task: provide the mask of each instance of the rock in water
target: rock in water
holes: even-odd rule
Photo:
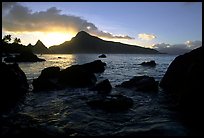
[[[102,109],[108,111],[114,112],[115,111],[121,111],[126,110],[133,106],[133,101],[132,99],[122,95],[108,95],[105,97],[100,97],[100,98],[88,101],[87,104],[93,108],[97,108]]]
[[[59,75],[60,69],[59,67],[49,67],[44,69],[43,69],[39,77],[38,78],[33,80],[33,85],[34,91],[45,90],[49,90],[58,89],[60,88],[57,83]]]
[[[80,65],[73,65],[67,68],[60,71],[60,68],[58,67],[49,67],[43,70],[38,78],[33,81],[33,86],[35,91],[46,90],[60,89],[66,87],[82,88],[83,87],[93,87],[95,84],[97,80],[94,73],[100,73],[104,71],[105,69],[105,67],[103,67],[107,64],[99,60],[97,60],[92,62]]]
[[[152,60],[148,62],[143,62],[139,65],[146,66],[155,67],[156,66],[156,62],[153,60]]]
[[[203,64],[204,64],[203,59],[203,46],[201,46],[201,47],[191,51],[191,52],[178,56],[175,58],[168,68],[165,74],[161,80],[160,85],[165,91],[169,92],[172,96],[177,102],[179,110],[182,111],[189,121],[196,122],[202,122],[204,114],[201,110],[202,109],[204,104],[203,99],[203,84],[203,73],[204,69]]]
[[[93,73],[101,73],[105,71],[105,69],[106,63],[105,63],[100,60],[95,60],[95,61],[81,65],[82,66],[87,70]]]
[[[0,108],[0,112],[8,109],[16,104],[28,90],[29,85],[28,87],[27,79],[25,74],[16,63],[7,65],[8,64],[3,63],[0,63],[0,84]]]
[[[154,92],[158,91],[158,82],[154,80],[156,79],[152,78],[154,77],[150,77],[145,75],[143,76],[135,76],[128,81],[126,81],[120,84],[121,85],[116,85],[116,87],[122,87],[126,88],[135,89],[137,91],[151,92],[150,91]]]
[[[92,90],[94,90],[98,91],[99,94],[109,94],[111,92],[112,88],[112,87],[108,79],[104,80],[100,82],[97,84],[96,85]]]
[[[49,67],[42,70],[40,77],[49,78],[47,79],[57,77],[59,72],[60,72],[60,68],[58,67],[52,66],[54,67]]]
[[[83,65],[74,65],[72,66],[67,68],[61,71],[60,72],[59,79],[59,83],[66,86],[75,87],[87,87],[95,85],[95,84],[97,80],[94,74],[89,71],[83,67],[81,66]]]
[[[80,65],[74,65],[65,69],[61,71],[60,72],[59,81],[61,84],[73,87],[85,87],[94,86],[97,80],[94,74],[95,73],[100,73],[104,72],[106,64],[100,60],[95,60],[95,61],[88,63]]]
[[[101,58],[106,58],[106,55],[104,54],[102,54],[97,57]]]

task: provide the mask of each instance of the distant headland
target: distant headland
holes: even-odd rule
[[[66,54],[87,53],[103,53],[108,54],[106,53],[121,54],[161,54],[160,52],[154,49],[141,47],[142,46],[131,45],[118,42],[108,41],[106,41],[95,36],[93,36],[84,31],[79,31],[76,36],[71,39],[70,41],[66,41],[63,43],[59,45],[55,45],[48,48],[47,48],[39,39],[34,46],[30,44],[26,46],[18,43],[8,43],[3,41],[3,45],[2,49],[3,53],[20,53],[24,51],[30,51],[36,54]]]

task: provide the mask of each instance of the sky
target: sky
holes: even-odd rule
[[[21,39],[22,44],[27,45],[30,43],[34,45],[39,39],[48,47],[53,45],[57,45],[69,40],[82,30],[87,32],[102,39],[107,40],[157,49],[163,51],[170,49],[193,49],[202,45],[202,2],[16,2],[2,2],[2,37],[7,34],[11,34],[13,39],[16,37]]]

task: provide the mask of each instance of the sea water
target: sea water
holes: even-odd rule
[[[37,57],[46,59],[46,62],[26,63],[19,63],[20,68],[25,72],[30,86],[30,91],[23,102],[19,104],[18,110],[13,111],[14,117],[9,117],[5,115],[5,119],[10,118],[10,125],[3,127],[8,133],[12,131],[12,125],[25,128],[26,127],[37,128],[50,135],[89,136],[108,136],[149,135],[180,136],[184,136],[188,134],[187,128],[176,118],[177,113],[169,109],[165,101],[166,96],[160,88],[158,93],[147,93],[121,88],[116,88],[115,86],[136,76],[147,75],[153,77],[159,82],[170,64],[177,55],[157,54],[106,54],[107,58],[98,58],[98,54],[42,54]],[[98,109],[92,109],[85,103],[90,99],[97,95],[95,91],[90,91],[86,88],[78,88],[74,89],[68,88],[63,90],[53,91],[43,91],[35,93],[32,92],[32,81],[39,76],[42,70],[47,67],[54,66],[59,66],[62,70],[72,65],[88,63],[99,59],[107,64],[105,71],[96,75],[98,82],[108,78],[113,88],[111,93],[118,93],[126,96],[132,98],[134,104],[131,108],[125,111],[117,112],[109,112]],[[157,64],[155,67],[146,67],[139,65],[141,63],[145,61],[149,61],[154,59]]]

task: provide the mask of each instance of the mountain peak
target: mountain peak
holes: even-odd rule
[[[33,52],[36,53],[49,53],[49,51],[47,47],[39,40],[38,40],[34,46],[33,48]]]
[[[81,34],[88,35],[90,34],[85,31],[81,31],[76,34]]]
[[[38,40],[35,45],[36,46],[46,46],[41,42],[43,41]]]
[[[110,41],[106,41],[97,37],[98,36],[93,36],[88,33],[84,31],[79,31],[75,37],[74,37],[69,41],[67,41],[67,42],[57,46],[58,45],[48,48],[51,50],[55,52],[56,53],[130,53],[128,54],[132,53],[153,54],[159,53],[159,52],[153,49],[141,47],[139,46],[130,45],[117,42]]]
[[[91,36],[90,34],[84,31],[81,31],[77,33],[76,37],[80,37]]]

